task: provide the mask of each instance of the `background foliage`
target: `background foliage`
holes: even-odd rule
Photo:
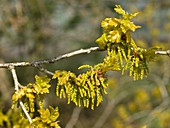
[[[116,17],[117,15],[113,10],[116,4],[120,4],[126,10],[130,12],[135,12],[140,11],[141,13],[134,19],[136,24],[143,27],[132,34],[132,35],[139,46],[147,48],[151,46],[156,46],[158,45],[164,49],[170,48],[169,43],[170,39],[169,35],[170,25],[168,21],[170,20],[169,10],[170,4],[168,0],[162,1],[159,0],[155,1],[137,1],[131,0],[127,1],[105,0],[102,1],[98,0],[92,1],[88,0],[84,1],[68,0],[63,1],[57,0],[38,0],[12,1],[9,0],[1,2],[0,6],[0,57],[2,62],[23,61],[36,60],[53,57],[76,49],[95,46],[95,41],[101,34],[100,22],[107,17]],[[94,110],[86,109],[81,110],[79,119],[75,127],[81,128],[86,127],[96,127],[101,123],[100,118],[105,121],[102,128],[106,127],[107,128],[111,127],[120,128],[127,127],[131,128],[140,127],[146,124],[150,127],[161,128],[170,127],[169,121],[169,94],[170,90],[169,73],[169,57],[160,57],[157,63],[152,63],[149,65],[150,71],[148,78],[144,78],[144,80],[134,81],[126,75],[122,77],[120,73],[108,73],[109,83],[108,95],[105,95],[104,100],[99,107]],[[0,124],[2,124],[1,119],[5,120],[9,117],[14,119],[13,126],[17,120],[15,113],[7,110],[11,107],[11,95],[13,88],[13,84],[11,80],[9,82],[10,74],[2,69],[0,71],[0,91],[1,97],[0,104],[2,112],[0,114],[1,115]],[[93,53],[89,55],[82,55],[64,60],[46,67],[52,71],[59,69],[63,69],[81,73],[77,69],[80,65],[85,64],[93,65],[100,62],[105,54],[101,53]],[[54,92],[53,94],[47,95],[47,99],[45,102],[45,106],[59,107],[60,116],[58,120],[61,127],[65,127],[71,117],[70,116],[75,108],[74,104],[67,105],[67,101],[64,99],[59,99],[53,96],[54,94],[55,96],[54,87],[51,87],[51,92]],[[18,68],[17,71],[20,82],[24,85],[34,81],[34,75],[41,74],[38,70],[29,67],[22,69]],[[29,123],[27,121],[21,122],[20,126],[24,123]],[[51,84],[55,84],[55,81],[51,81]],[[6,124],[10,126],[12,124],[8,123]],[[10,115],[8,117],[4,114]]]

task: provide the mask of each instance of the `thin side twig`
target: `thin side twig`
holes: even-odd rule
[[[52,76],[54,75],[54,73],[46,69],[40,65],[35,66],[39,69],[38,70]]]
[[[18,91],[19,89],[20,84],[18,80],[15,68],[12,66],[9,67],[9,68],[12,74],[12,75],[14,82],[15,87],[15,91]],[[19,103],[21,107],[29,121],[30,124],[32,124],[32,120],[25,107],[22,101],[19,101]]]

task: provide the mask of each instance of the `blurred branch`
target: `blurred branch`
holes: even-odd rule
[[[150,111],[148,110],[143,110],[145,111],[141,111],[134,114],[130,116],[126,119],[126,123],[129,124],[130,124],[141,118],[146,117]]]
[[[116,97],[110,100],[103,113],[96,122],[94,126],[92,127],[95,128],[101,128],[104,124],[107,119],[111,113],[113,109],[120,101],[126,97],[127,97],[128,93],[124,91],[125,92],[122,92]]]
[[[8,80],[8,76],[6,70],[4,69],[0,69],[0,92],[1,96],[0,97],[1,97],[1,101],[5,101],[3,102],[7,104],[7,105],[11,105],[11,101],[10,98],[12,94],[12,89],[10,85],[10,81]],[[2,59],[0,59],[0,63],[4,63],[4,60]],[[5,107],[8,108],[8,106]]]
[[[169,107],[170,103],[170,98],[169,97],[167,98],[159,105],[152,110],[149,114],[149,116],[152,116],[156,114],[160,113],[165,110],[165,109]]]
[[[163,80],[159,77],[156,75],[152,74],[151,77],[152,77],[154,82],[159,86],[160,92],[162,96],[163,99],[167,99],[165,98],[169,97],[169,95]]]
[[[19,89],[20,84],[18,80],[15,68],[12,66],[9,67],[9,68],[11,71],[14,82],[15,87],[15,91],[18,91]],[[19,103],[21,107],[29,121],[30,124],[32,124],[32,120],[25,107],[22,101],[19,101]]]
[[[162,74],[163,72],[162,77],[154,74],[151,74],[151,78],[153,82],[154,81],[159,87],[160,92],[162,96],[163,100],[167,98],[168,96],[169,98],[169,94],[168,91],[166,87],[167,84],[169,84],[169,77],[170,79],[169,73],[170,75],[169,67],[165,59],[163,62],[162,68],[163,66],[162,72]]]
[[[136,121],[137,120],[141,119],[139,118],[145,118],[143,117],[147,118],[145,123],[144,124],[148,123],[146,122],[151,122],[151,120],[153,120],[157,114],[161,113],[162,112],[167,108],[169,107],[170,102],[169,101],[170,99],[169,98],[165,98],[167,99],[164,99],[164,101],[153,109],[154,110],[147,110],[141,111],[139,112],[134,114],[126,119],[126,123],[129,124],[130,124]]]
[[[169,106],[170,104],[170,98],[169,97],[165,99],[164,100],[161,104],[156,107],[149,113],[148,114],[146,121],[146,122],[143,123],[145,124],[149,124],[155,117],[159,116],[159,114],[166,110]]]
[[[65,128],[73,128],[77,122],[81,111],[82,109],[83,108],[75,107],[73,111],[72,115],[70,119],[66,125]]]

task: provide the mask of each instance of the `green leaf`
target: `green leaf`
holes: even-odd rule
[[[116,5],[116,8],[113,9],[119,14],[122,15],[124,19],[128,20],[132,20],[131,19],[139,14],[139,12],[131,14],[127,13],[120,5]]]
[[[40,77],[36,75],[35,77],[36,81],[34,85],[34,88],[37,94],[40,94],[38,93],[42,94],[49,93],[49,88],[52,86],[49,84],[50,80],[49,78],[46,77],[48,76],[44,76]]]
[[[107,39],[105,32],[103,35],[102,33],[102,36],[97,39],[96,42],[99,46],[101,50],[102,48],[103,50],[106,49],[108,40]]]
[[[114,43],[114,42],[119,43],[120,43],[121,39],[121,34],[122,36],[121,31],[117,30],[112,30],[112,32],[111,30],[107,36],[108,41]]]
[[[141,28],[141,26],[137,26],[132,22],[128,20],[121,20],[121,26],[120,26],[122,30],[122,32],[126,33],[129,29],[130,30],[134,32],[137,28]]]
[[[124,19],[132,20],[131,19],[139,14],[139,12],[131,14],[129,14],[128,13],[122,17],[124,17]]]
[[[50,115],[50,111],[47,109],[41,109],[37,111],[40,113],[40,117],[43,123],[47,123],[49,121]]]
[[[119,24],[120,23],[116,20],[114,19],[116,18],[105,18],[101,23],[101,27],[103,27],[106,31],[108,29],[117,27]]]
[[[8,116],[2,113],[2,111],[0,111],[0,126],[3,126],[4,122],[10,123],[9,122]]]
[[[120,5],[116,5],[116,8],[113,9],[119,14],[124,15],[126,14],[125,9],[124,11]]]

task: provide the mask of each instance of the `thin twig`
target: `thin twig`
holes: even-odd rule
[[[20,62],[10,63],[6,63],[2,64],[1,62],[0,67],[1,68],[9,68],[10,66],[17,67],[21,67],[30,66],[37,67],[37,65],[45,64],[54,63],[60,60],[74,56],[87,53],[88,54],[95,51],[102,51],[98,48],[100,47],[92,47],[90,48],[77,50],[66,54],[61,55],[57,57],[55,57],[51,59],[42,60],[30,62]]]
[[[75,107],[73,111],[72,115],[70,119],[66,125],[65,128],[73,128],[77,122],[79,118],[80,113],[82,109],[83,108]]]
[[[99,47],[93,47],[86,49],[82,49],[71,52],[57,57],[51,59],[43,60],[32,62],[32,64],[46,64],[53,63],[60,60],[71,57],[77,55],[83,54],[87,53],[88,54],[95,51],[100,51]]]
[[[9,68],[11,71],[14,82],[15,87],[15,91],[18,91],[19,89],[20,84],[18,80],[15,68],[12,66],[9,67]],[[19,101],[19,103],[21,107],[24,112],[30,123],[31,124],[32,124],[32,120],[25,107],[22,101]]]
[[[170,56],[170,50],[165,50],[167,51],[155,51],[155,54],[162,55],[166,55]]]
[[[11,66],[14,67],[20,67],[31,66],[31,63],[29,62],[15,62],[13,63],[2,63],[0,64],[0,68],[10,68]]]
[[[46,69],[40,65],[35,66],[39,69],[38,70],[52,76],[54,75],[54,73]]]
[[[27,118],[30,124],[32,124],[32,120],[24,105],[22,101],[19,101],[19,103]]]
[[[89,47],[91,48],[77,50],[72,52],[61,55],[57,57],[55,57],[51,59],[40,60],[36,61],[28,62],[22,62],[6,63],[2,63],[0,64],[0,68],[9,68],[10,66],[17,67],[21,67],[30,66],[37,67],[37,65],[45,64],[54,63],[60,60],[74,56],[82,54],[86,54],[84,53],[88,54],[95,51],[103,51],[98,47]],[[166,55],[170,56],[170,50],[166,50],[168,51],[155,51],[155,54],[162,55]]]
[[[16,72],[15,68],[12,66],[9,67],[9,68],[11,71],[13,78],[15,87],[15,91],[18,91],[19,89],[19,84]]]

